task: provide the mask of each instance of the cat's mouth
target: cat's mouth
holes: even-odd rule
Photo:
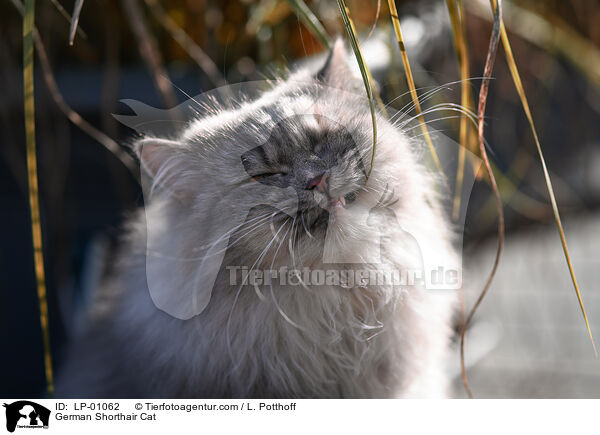
[[[346,201],[345,196],[341,196],[339,197],[335,197],[330,199],[328,209],[331,211],[335,211],[346,207]]]
[[[326,207],[323,207],[330,212],[335,212],[344,209],[348,206],[355,201],[358,194],[356,191],[352,191],[345,194],[339,195],[335,195],[327,194],[326,199]]]
[[[311,206],[299,212],[300,217],[308,224],[308,228],[312,230],[322,229],[326,229],[329,222],[330,215],[336,216],[338,214],[349,207],[356,199],[358,195],[357,192],[351,192],[344,195],[336,195],[332,196],[328,194],[319,204]]]

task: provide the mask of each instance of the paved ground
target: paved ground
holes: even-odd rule
[[[567,269],[556,226],[549,226],[524,233],[508,235],[498,274],[477,316],[477,322],[467,343],[467,363],[473,365],[467,370],[474,395],[481,398],[600,398],[600,360],[596,359]],[[600,345],[600,214],[571,219],[565,222],[568,243],[593,332]],[[479,292],[492,264],[496,248],[495,241],[491,241],[465,263],[469,270],[465,277],[468,285]],[[456,378],[454,392],[455,397],[465,397],[461,380]],[[471,307],[476,296],[472,290],[467,296],[467,306]],[[459,372],[457,363],[452,373]]]

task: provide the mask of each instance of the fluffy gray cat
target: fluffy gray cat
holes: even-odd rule
[[[378,116],[378,141],[371,174],[372,130],[370,113],[361,90],[362,82],[349,70],[342,45],[338,43],[317,75],[303,69],[278,82],[257,99],[228,107],[216,104],[172,137],[144,137],[135,145],[143,168],[152,178],[152,201],[131,220],[114,271],[97,292],[83,333],[72,344],[57,383],[57,397],[337,398],[445,397],[447,382],[445,371],[454,296],[451,291],[428,291],[424,285],[311,283],[297,276],[296,285],[276,280],[253,285],[237,281],[232,273],[247,268],[278,270],[324,270],[380,267],[369,259],[399,270],[423,267],[423,256],[429,264],[455,264],[456,256],[451,246],[449,226],[442,216],[430,173],[417,161],[425,146],[411,141],[382,116]],[[224,257],[214,279],[206,277],[206,263],[199,264],[221,240],[226,240]],[[294,203],[266,197],[278,190],[295,193]],[[224,194],[250,184],[265,188],[234,196]],[[243,217],[241,226],[225,224],[238,215]],[[182,316],[167,315],[171,301]]]

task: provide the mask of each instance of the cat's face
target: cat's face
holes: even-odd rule
[[[325,116],[316,114],[290,116],[276,125],[266,143],[244,153],[241,158],[245,171],[251,179],[261,184],[284,189],[289,187],[293,188],[298,198],[297,219],[301,219],[307,230],[320,233],[326,229],[330,214],[353,203],[366,182],[366,170],[362,160],[358,146],[346,128]],[[285,215],[277,214],[278,220],[287,219]]]
[[[396,185],[405,177],[409,180],[415,166],[402,138],[387,121],[380,119],[377,159],[372,174],[367,177],[373,151],[371,118],[361,81],[349,71],[342,47],[338,45],[316,77],[306,72],[297,74],[278,84],[255,101],[243,102],[233,109],[220,109],[190,123],[177,139],[170,141],[147,139],[139,149],[142,162],[154,177],[155,184],[162,184],[185,204],[178,215],[182,228],[188,228],[189,233],[185,240],[190,250],[216,243],[214,238],[230,235],[238,250],[250,258],[269,257],[269,245],[280,242],[281,236],[287,237],[311,262],[322,254],[324,237],[334,224],[340,240],[350,240],[348,236],[356,235],[357,244],[367,240],[378,241],[380,235],[367,225],[364,211],[368,211],[384,198],[391,199],[391,184]],[[405,188],[406,200],[410,199],[411,189]],[[283,256],[293,248],[280,250]]]
[[[189,318],[201,312],[207,305],[219,274],[228,267],[245,267],[249,270],[281,268],[323,270],[330,264],[400,264],[413,268],[425,263],[403,248],[406,239],[423,247],[428,265],[437,266],[444,252],[436,248],[445,231],[431,202],[431,181],[406,136],[382,116],[377,115],[377,145],[373,162],[373,124],[361,80],[349,71],[342,45],[337,44],[321,73],[316,76],[305,69],[276,84],[255,99],[246,98],[229,105],[215,104],[210,100],[193,101],[202,112],[169,138],[145,137],[136,146],[143,166],[153,179],[144,189],[144,197],[151,202],[146,217],[147,243],[146,272],[150,291],[157,306],[178,318]],[[387,243],[383,254],[382,242],[393,239],[395,243]],[[165,277],[176,281],[165,285]],[[151,205],[158,191],[156,206]]]

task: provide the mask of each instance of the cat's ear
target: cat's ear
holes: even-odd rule
[[[347,62],[347,57],[344,44],[341,38],[338,38],[330,51],[324,64],[316,75],[317,79],[329,86],[336,87],[342,87],[350,81],[354,82],[356,78],[354,73],[349,66]]]
[[[190,182],[185,175],[190,173],[190,159],[186,155],[184,146],[176,141],[158,138],[144,138],[134,143],[134,150],[139,157],[142,169],[152,180],[151,189],[146,193],[150,193],[158,187],[170,194],[182,202],[186,202],[191,196]]]

